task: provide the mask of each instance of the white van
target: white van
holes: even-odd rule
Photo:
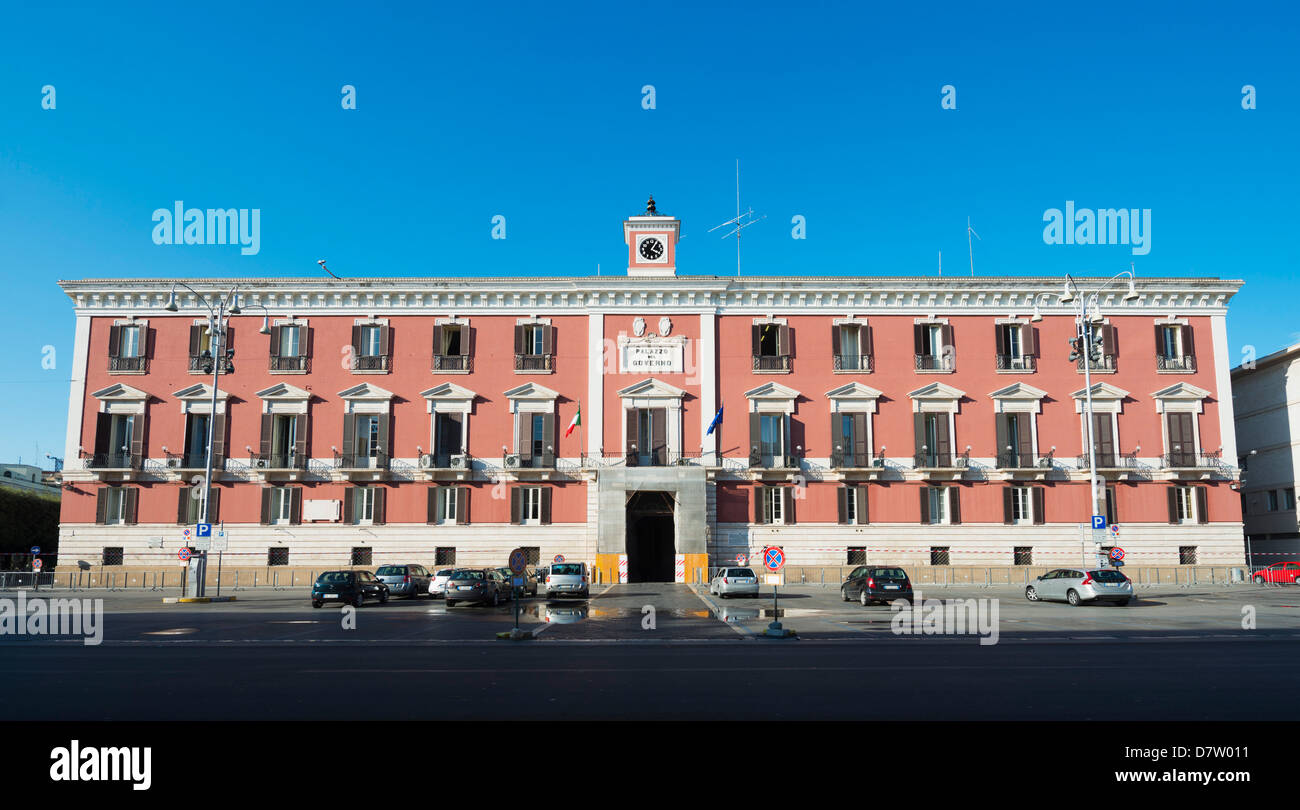
[[[546,579],[546,594],[548,598],[555,598],[564,596],[589,597],[589,579],[587,567],[585,562],[552,563]]]

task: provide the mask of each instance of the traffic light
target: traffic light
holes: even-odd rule
[[[1076,362],[1082,355],[1082,343],[1083,341],[1081,337],[1067,338],[1067,341],[1072,349],[1069,359],[1070,362]]]

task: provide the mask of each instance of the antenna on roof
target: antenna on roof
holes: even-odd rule
[[[734,229],[723,235],[723,240],[734,235],[736,239],[737,259],[737,276],[740,276],[740,244],[741,232],[746,228],[765,218],[766,215],[756,216],[751,207],[742,214],[740,206],[740,186],[739,162],[737,158],[736,163],[736,217],[708,230],[708,233],[731,225]]]
[[[938,267],[938,273],[941,278],[942,274],[942,253],[941,249],[938,253],[939,264]]]
[[[974,277],[973,260],[973,244],[971,240],[972,234],[976,240],[980,238],[971,226],[970,219],[968,215],[968,225],[967,229],[968,237],[968,249],[970,252],[970,264],[971,276]]]

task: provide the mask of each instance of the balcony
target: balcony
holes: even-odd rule
[[[762,470],[790,470],[799,468],[799,461],[792,455],[787,453],[771,452],[766,452],[757,447],[752,447],[748,459],[748,465],[751,469]]]
[[[541,454],[534,454],[526,457],[519,453],[509,453],[503,456],[502,465],[505,470],[517,473],[525,473],[531,470],[550,472],[556,470],[556,457],[552,448],[548,448],[549,451]]]
[[[843,469],[861,469],[884,468],[884,458],[868,452],[859,453],[852,451],[845,451],[833,448],[830,463],[832,468]]]
[[[148,361],[146,356],[122,357],[109,356],[108,372],[113,373],[136,373],[140,374],[147,373],[148,367]]]
[[[1089,361],[1088,366],[1088,371],[1092,373],[1114,373],[1116,370],[1116,356],[1112,354],[1099,355],[1097,359]],[[1079,373],[1083,373],[1085,369],[1085,361],[1083,357],[1076,359],[1076,369]]]
[[[261,470],[301,470],[306,469],[307,463],[306,455],[299,456],[294,453],[282,453],[260,454],[256,456],[250,456],[249,464],[250,468]]]
[[[998,455],[996,459],[996,467],[1001,470],[1018,470],[1035,469],[1043,467],[1050,467],[1051,455],[1040,459],[1029,453],[1006,452]]]
[[[437,372],[467,373],[472,371],[472,359],[470,355],[433,355],[432,359],[431,370]],[[518,368],[518,359],[521,355],[516,355],[516,368]],[[530,357],[526,355],[522,357]]]
[[[965,470],[969,464],[969,451],[961,454],[924,452],[914,454],[913,459],[914,468],[918,470]]]
[[[752,355],[753,366],[752,367],[754,372],[789,372],[791,369],[791,355]]]
[[[169,469],[178,470],[191,470],[206,469],[208,456],[206,452],[201,453],[166,453],[166,465]]]
[[[1161,455],[1161,469],[1194,469],[1198,470],[1207,469],[1216,469],[1222,465],[1222,450],[1211,453],[1188,451],[1176,451]]]
[[[211,356],[197,355],[189,355],[188,370],[191,373],[196,373],[211,374],[213,370]],[[228,357],[223,359],[222,364],[221,373],[228,374],[233,372],[233,361]]]
[[[1113,453],[1105,453],[1099,452],[1095,453],[1096,468],[1100,471],[1135,470],[1138,466],[1136,451],[1132,453],[1117,455]],[[1082,470],[1088,470],[1090,466],[1090,456],[1086,453],[1076,456],[1076,466]]]
[[[1156,355],[1156,367],[1158,372],[1191,373],[1196,372],[1196,362],[1195,357],[1190,355],[1174,356],[1168,356]]]
[[[90,470],[139,470],[142,465],[142,459],[129,453],[96,453],[87,455],[83,459],[84,468]]]
[[[307,373],[310,369],[309,359],[306,355],[286,356],[273,356],[269,359],[269,371],[275,373]]]
[[[353,355],[352,371],[357,372],[386,372],[390,370],[390,357],[387,355]]]
[[[951,372],[955,369],[952,360],[941,355],[921,354],[914,355],[915,361],[915,370],[920,371],[930,371]]]
[[[996,370],[1000,372],[1033,372],[1035,369],[1035,358],[1031,356],[999,354],[995,356]]]
[[[872,369],[872,357],[868,355],[850,354],[851,355],[835,354],[833,358],[833,371],[838,372],[852,372],[871,373]]]
[[[580,459],[580,466],[585,469],[620,466],[631,467],[701,466],[706,467],[722,467],[722,458],[719,452],[713,451],[707,453],[693,452],[668,451],[660,456],[650,457],[638,454],[611,454],[599,455],[583,454]]]
[[[360,453],[348,454],[334,453],[334,469],[342,471],[386,471],[389,467],[390,459],[387,453],[378,450],[373,453]]]
[[[514,371],[521,372],[554,372],[554,356],[549,354],[515,354]]]

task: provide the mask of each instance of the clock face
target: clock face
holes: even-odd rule
[[[661,258],[664,253],[664,243],[657,238],[651,237],[641,241],[639,247],[639,252],[641,257],[649,261],[655,261]]]

